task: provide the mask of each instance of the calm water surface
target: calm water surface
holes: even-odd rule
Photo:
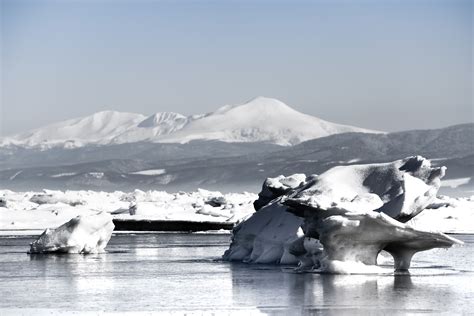
[[[180,313],[187,311],[193,314],[211,310],[218,314],[275,314],[282,315],[309,314],[342,315],[443,313],[448,315],[474,313],[474,235],[457,235],[466,245],[446,250],[434,250],[415,255],[410,276],[378,275],[330,275],[311,273],[294,273],[292,268],[264,265],[253,265],[222,262],[217,260],[228,246],[230,236],[219,234],[138,234],[134,235],[114,235],[107,248],[107,253],[95,255],[28,255],[26,251],[33,237],[0,237],[0,315],[13,314],[59,314],[65,312],[160,312]]]

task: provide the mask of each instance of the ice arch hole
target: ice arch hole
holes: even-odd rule
[[[393,266],[394,264],[394,259],[392,255],[386,251],[383,250],[378,253],[376,263],[377,261],[377,265],[386,266]]]

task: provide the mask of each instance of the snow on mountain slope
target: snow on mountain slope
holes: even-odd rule
[[[270,142],[285,146],[292,145],[311,139],[347,132],[354,132],[375,133],[375,131],[349,126],[336,124],[296,111],[279,100],[263,97],[257,97],[249,102],[238,106],[225,106],[197,120],[192,121],[179,131],[162,138],[159,142],[172,142],[185,143],[189,141],[198,139],[219,140],[229,142]]]
[[[99,112],[87,117],[73,119],[53,124],[24,133],[0,139],[0,146],[14,145],[28,147],[38,147],[47,148],[57,146],[68,148],[80,147],[89,144],[118,144],[138,142],[142,141],[162,143],[186,143],[192,140],[217,140],[225,142],[267,142],[285,146],[297,144],[304,141],[340,133],[353,132],[376,133],[375,131],[331,123],[312,116],[301,113],[291,108],[282,102],[272,98],[258,97],[245,104],[234,106],[225,105],[214,112],[202,115],[195,115],[187,117],[177,113],[169,112],[161,112],[148,117],[138,114],[109,111]]]
[[[146,118],[144,115],[132,113],[126,113],[111,111],[102,111],[89,116],[64,121],[56,123],[27,132],[15,135],[11,137],[7,137],[0,141],[0,145],[22,145],[27,147],[42,146],[49,147],[57,145],[63,145],[66,147],[79,147],[88,143],[94,143],[105,144],[118,135],[141,122]]]
[[[191,118],[182,115],[178,113],[170,112],[160,112],[152,115],[141,122],[136,126],[127,130],[113,139],[113,143],[126,143],[158,139],[160,136],[169,134],[181,129],[189,122]]]

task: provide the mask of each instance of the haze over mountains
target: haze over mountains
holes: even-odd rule
[[[335,165],[391,161],[413,155],[422,155],[433,160],[434,165],[447,165],[446,186],[440,191],[454,195],[472,195],[474,191],[474,124],[466,124],[431,130],[417,130],[393,133],[383,133],[328,122],[321,119],[297,112],[278,100],[259,97],[243,105],[223,107],[212,113],[187,117],[176,113],[158,113],[148,117],[139,114],[110,112],[100,112],[88,117],[65,121],[29,132],[2,139],[0,149],[0,188],[20,190],[49,188],[56,189],[131,190],[136,188],[172,191],[193,190],[199,187],[224,191],[248,190],[257,192],[264,178],[297,173],[321,173]]]
[[[186,116],[177,113],[167,112],[156,113],[148,117],[140,114],[105,111],[96,113],[86,117],[73,119],[53,124],[27,132],[0,139],[0,146],[15,145],[25,147],[40,147],[49,148],[56,146],[73,147],[80,147],[90,144],[104,145],[111,144],[120,144],[138,142],[184,143],[194,140],[215,140],[227,142],[267,142],[285,146],[297,144],[307,140],[348,132],[358,132],[373,133],[377,131],[332,123],[297,111],[278,100],[264,97],[258,97],[244,104],[235,106],[223,106],[214,112],[206,114]]]

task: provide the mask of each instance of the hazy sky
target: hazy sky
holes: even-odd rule
[[[473,2],[452,0],[398,1],[205,1],[41,1],[1,0],[1,82],[0,135],[5,135],[106,109],[150,114],[161,111],[173,111],[188,114],[208,112],[226,104],[238,104],[260,95],[277,98],[298,110],[331,121],[387,131],[439,127],[473,121]]]

